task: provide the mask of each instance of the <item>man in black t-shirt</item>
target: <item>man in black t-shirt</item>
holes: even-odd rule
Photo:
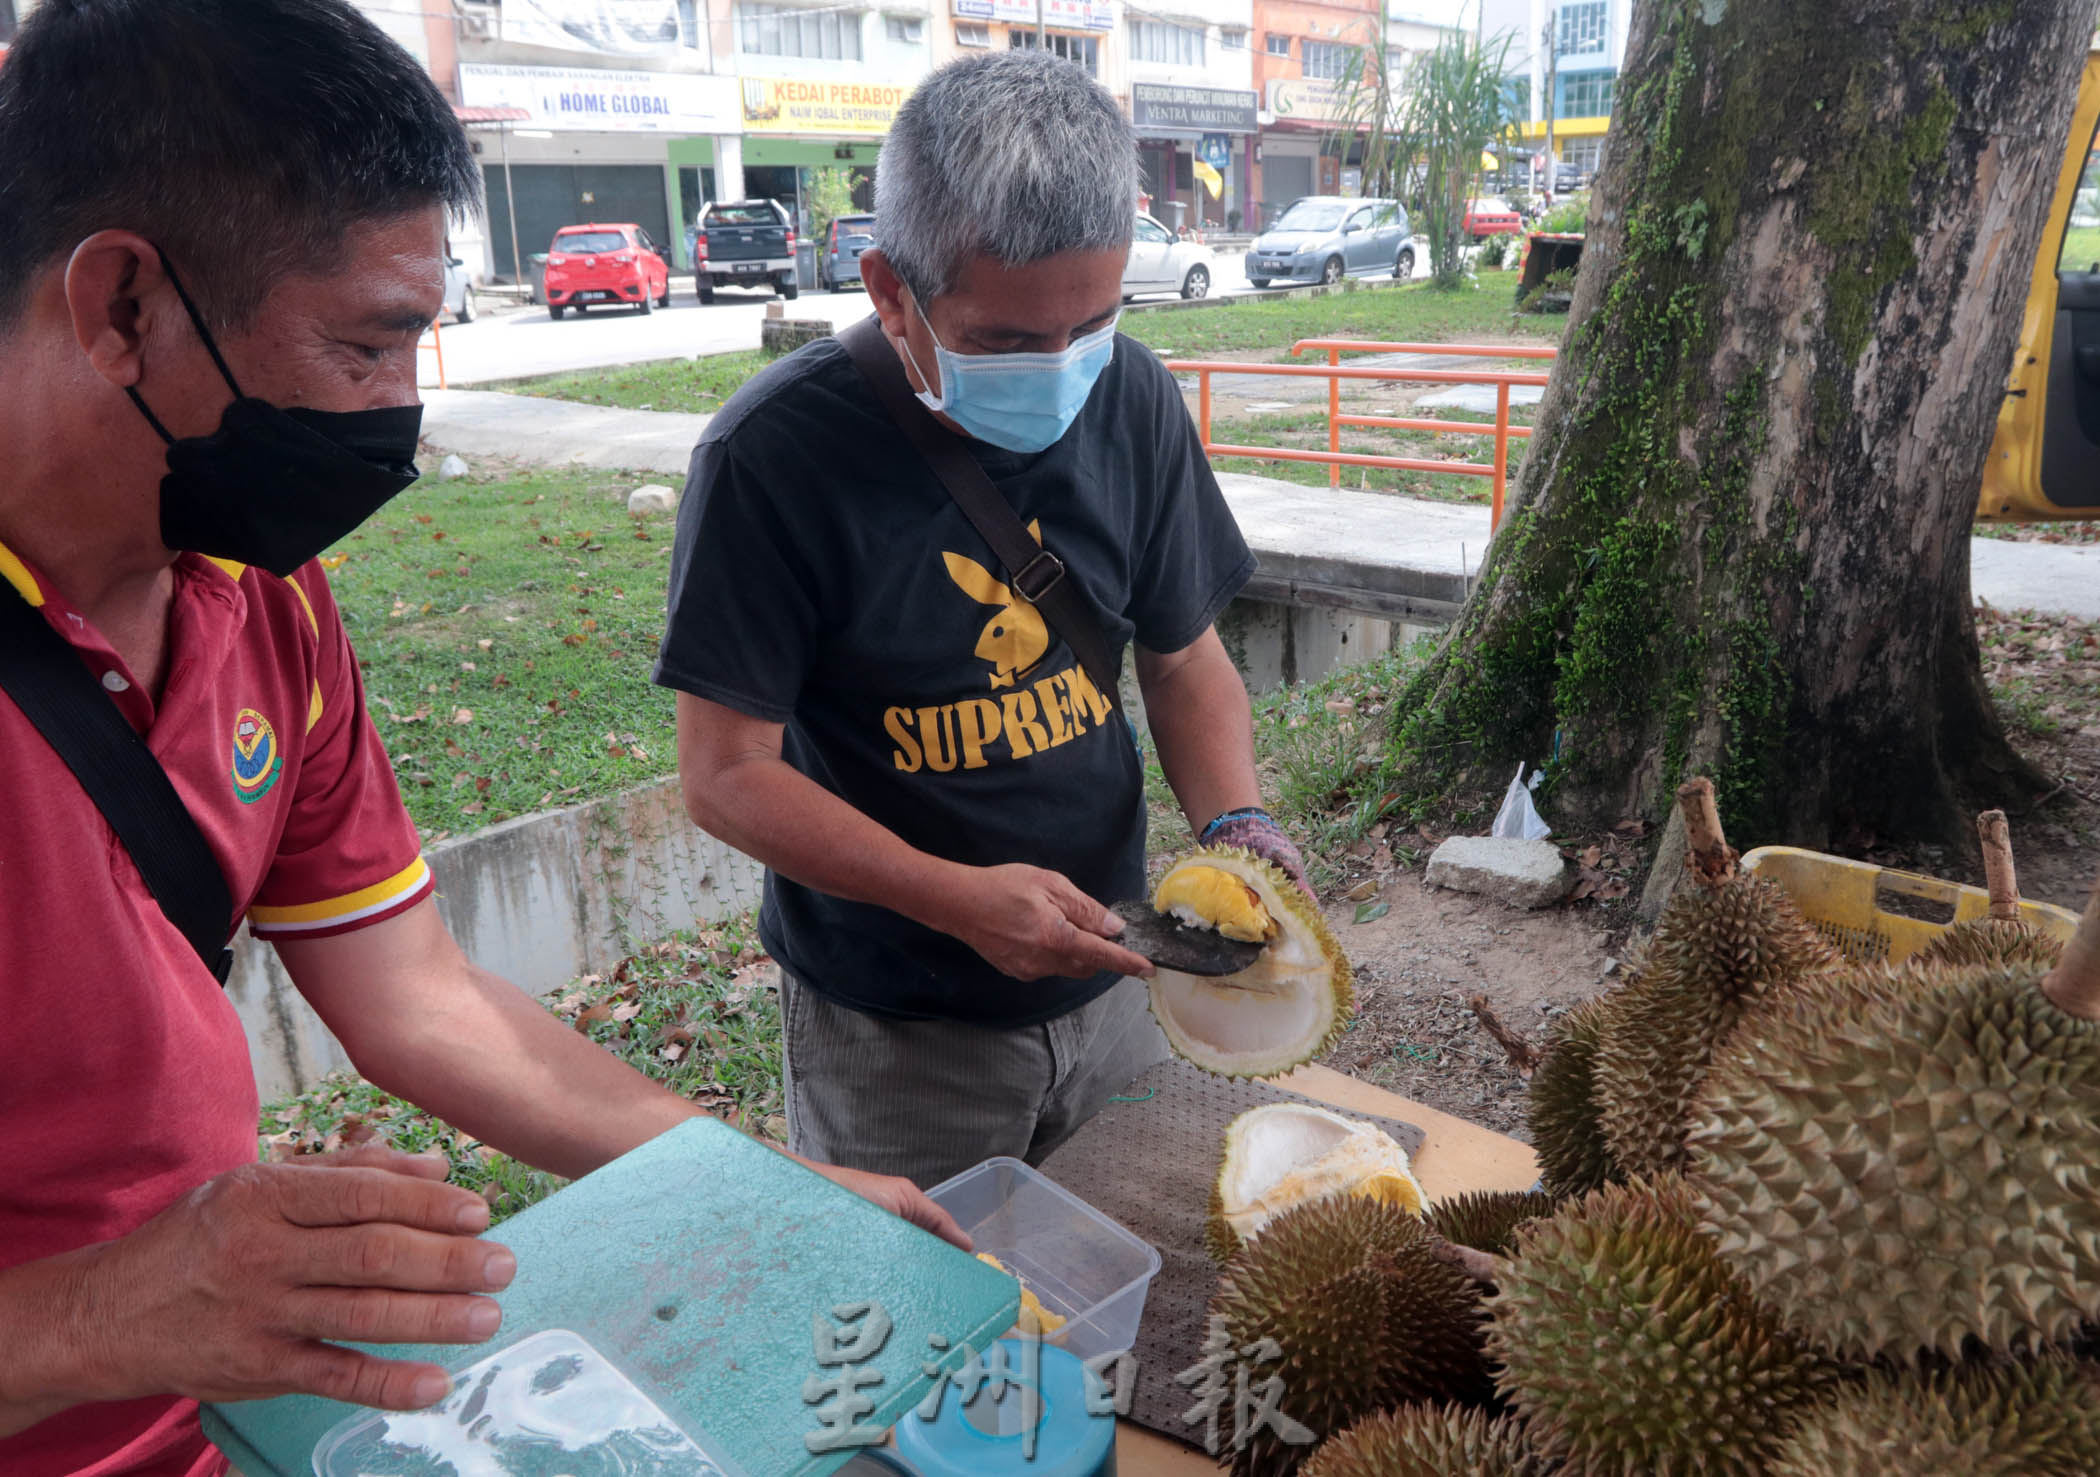
[[[824,340],[755,376],[711,421],[694,454],[680,517],[658,681],[678,690],[682,787],[693,819],[768,865],[761,937],[782,965],[790,1146],[829,1161],[934,1182],[995,1154],[1038,1160],[1167,1049],[1145,1006],[1146,962],[1114,942],[1122,926],[1103,904],[1144,894],[1143,760],[1116,693],[1098,688],[1061,634],[1029,603],[836,340]],[[860,264],[883,331],[918,395],[960,439],[1040,543],[1059,557],[1117,661],[1130,645],[1161,766],[1192,826],[1265,853],[1302,878],[1296,851],[1260,810],[1247,695],[1212,623],[1254,569],[1169,373],[1144,347],[1115,333],[1138,184],[1134,137],[1112,98],[1079,68],[1048,54],[1021,51],[956,61],[922,83],[899,113],[878,165],[876,240]]]

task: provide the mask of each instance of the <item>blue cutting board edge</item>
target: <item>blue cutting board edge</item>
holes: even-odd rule
[[[518,1278],[501,1296],[505,1324],[481,1346],[358,1346],[393,1357],[424,1358],[458,1369],[544,1328],[571,1328],[753,1477],[827,1477],[854,1453],[809,1454],[801,1438],[817,1430],[816,1409],[801,1402],[803,1377],[817,1373],[811,1319],[834,1305],[877,1296],[895,1321],[893,1336],[869,1365],[885,1373],[866,1424],[887,1429],[916,1406],[933,1384],[922,1363],[950,1371],[989,1346],[1018,1316],[1020,1297],[1016,1280],[719,1122],[702,1118],[677,1126],[486,1234],[519,1250]],[[203,1409],[205,1432],[248,1477],[310,1477],[314,1443],[360,1408],[304,1395]],[[684,1285],[684,1327],[656,1319],[666,1299],[663,1263],[675,1256],[733,1279],[708,1288]],[[707,1330],[738,1336],[719,1369],[701,1355],[721,1352]],[[703,1186],[712,1198],[705,1204],[673,1200],[680,1181]],[[612,1307],[604,1286],[624,1282],[631,1297]],[[950,1341],[938,1360],[925,1340],[933,1332]],[[673,1372],[681,1348],[692,1348],[684,1379]],[[614,1223],[627,1229],[617,1241],[600,1240]]]

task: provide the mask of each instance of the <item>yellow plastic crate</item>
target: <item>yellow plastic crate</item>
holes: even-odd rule
[[[1900,962],[1953,924],[1986,918],[1990,899],[1985,889],[1791,847],[1772,846],[1755,849],[1742,857],[1742,868],[1769,878],[1785,891],[1804,915],[1850,959],[1862,962]],[[2078,927],[2078,916],[2062,907],[2022,899],[2021,917],[2046,933],[2068,941]]]

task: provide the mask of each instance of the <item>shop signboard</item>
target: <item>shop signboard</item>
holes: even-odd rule
[[[1042,22],[1046,27],[1068,31],[1108,31],[1114,28],[1113,0],[1042,0]],[[1038,21],[1037,0],[952,0],[952,13],[959,18],[1032,26]]]
[[[884,85],[839,81],[746,77],[742,79],[742,125],[746,133],[765,134],[884,137],[911,88],[903,85]]]
[[[1325,124],[1337,121],[1345,110],[1345,100],[1338,84],[1330,79],[1274,79],[1268,83],[1268,109],[1280,124],[1298,123]]]
[[[556,131],[659,132],[685,135],[732,133],[740,131],[734,79],[709,75],[460,63],[458,67],[462,106],[519,108],[530,116],[518,126]]]
[[[1187,134],[1215,133],[1228,134],[1251,134],[1257,130],[1257,93],[1141,82],[1132,84],[1132,123],[1138,130]]]
[[[677,0],[502,0],[500,25],[502,41],[566,50],[621,55],[671,54],[683,48]]]

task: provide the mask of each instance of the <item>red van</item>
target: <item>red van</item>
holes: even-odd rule
[[[559,320],[572,305],[580,313],[593,304],[629,304],[645,314],[670,303],[669,268],[662,252],[639,226],[634,223],[590,224],[565,227],[552,238],[545,270],[545,295],[550,317]]]

